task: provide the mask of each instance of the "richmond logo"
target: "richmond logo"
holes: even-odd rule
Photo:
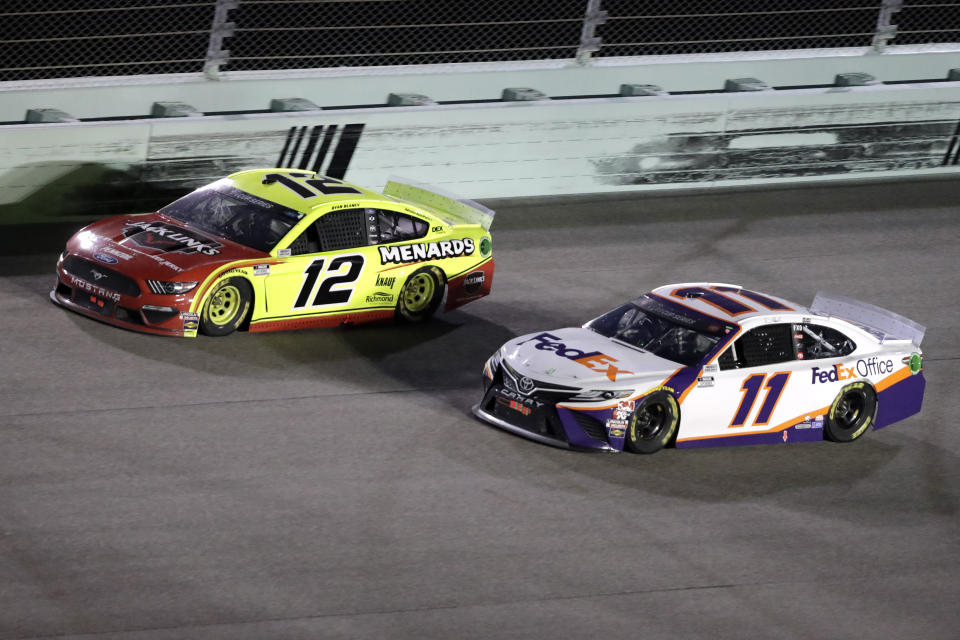
[[[174,252],[186,254],[202,254],[210,256],[219,254],[223,245],[186,229],[162,222],[136,221],[130,221],[125,224],[123,235],[142,247],[157,250],[165,253]]]

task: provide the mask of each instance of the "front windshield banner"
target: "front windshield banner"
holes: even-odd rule
[[[290,230],[302,218],[303,214],[273,202],[268,201],[235,188],[225,179],[191,193],[160,209],[160,213],[188,224],[203,231],[264,252],[269,252]]]
[[[647,297],[641,297],[590,322],[586,327],[600,334],[652,353],[660,357],[689,366],[696,366],[712,350],[717,343],[731,328],[715,320],[685,315],[654,299]]]

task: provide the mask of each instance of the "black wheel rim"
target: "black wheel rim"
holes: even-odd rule
[[[666,423],[667,413],[665,408],[662,404],[656,403],[644,407],[635,414],[634,421],[634,432],[641,440],[651,440],[657,437],[663,430]]]
[[[858,392],[854,392],[845,394],[838,403],[834,415],[834,419],[838,426],[844,429],[851,429],[857,427],[864,414],[866,405],[866,399],[865,394]]]

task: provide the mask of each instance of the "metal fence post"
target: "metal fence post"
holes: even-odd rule
[[[240,0],[216,0],[215,10],[210,32],[210,36],[203,70],[204,74],[208,79],[215,80],[219,79],[220,67],[229,61],[230,51],[222,48],[224,38],[233,36],[235,26],[233,22],[228,21],[230,11],[238,6]]]
[[[875,33],[872,43],[873,51],[877,53],[883,53],[889,41],[895,37],[897,32],[897,25],[890,23],[893,15],[901,10],[903,5],[903,0],[882,0]]]
[[[595,35],[596,27],[605,23],[608,15],[607,12],[601,9],[601,4],[602,0],[588,0],[585,13],[579,48],[576,55],[577,62],[580,64],[588,64],[592,54],[600,50],[602,43],[602,39]]]

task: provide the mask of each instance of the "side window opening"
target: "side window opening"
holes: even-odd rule
[[[758,327],[748,332],[740,338],[723,353],[718,360],[721,370],[734,369],[744,367],[753,367],[795,360],[793,334],[793,325],[787,324],[775,324]]]
[[[379,210],[367,210],[376,212],[379,228],[379,243],[390,243],[417,239],[426,235],[429,226],[425,221],[395,211]]]
[[[821,359],[845,356],[855,350],[856,344],[841,332],[826,326],[811,324],[794,325],[794,336],[796,343],[798,359]]]
[[[320,251],[320,245],[319,234],[315,224],[310,224],[304,231],[289,247],[291,251],[291,255],[299,255],[316,253]]]

